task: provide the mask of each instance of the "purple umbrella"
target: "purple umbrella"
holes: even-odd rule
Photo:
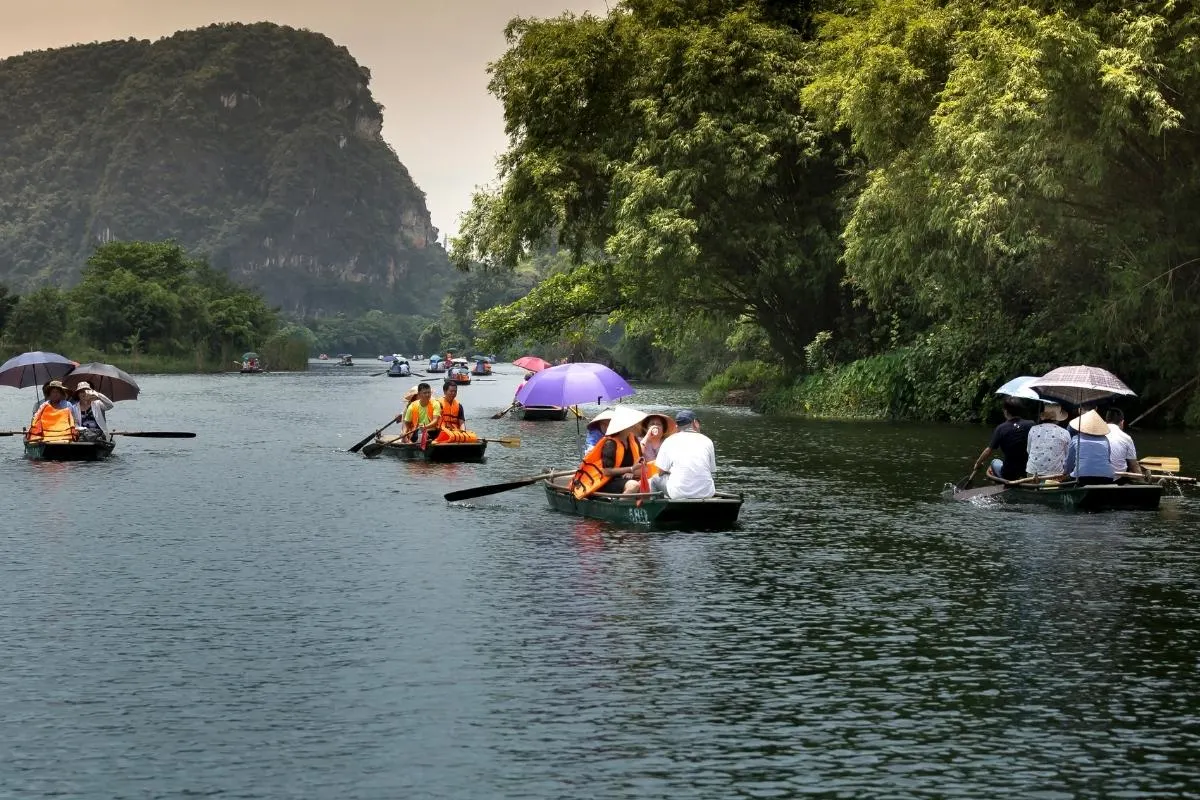
[[[526,406],[568,406],[585,403],[610,401],[635,394],[634,389],[616,372],[601,364],[584,362],[554,366],[536,373],[517,393],[516,401]]]
[[[23,388],[42,385],[53,378],[60,378],[71,372],[77,363],[56,353],[33,351],[13,357],[0,366],[0,384],[17,388]]]

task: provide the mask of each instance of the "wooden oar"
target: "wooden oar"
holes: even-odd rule
[[[577,419],[582,419],[583,416],[579,409],[577,405],[573,405],[569,407],[570,409]]]
[[[117,435],[147,438],[194,438],[198,435],[194,432],[166,431],[113,431],[108,434],[113,436]]]
[[[501,418],[510,411],[517,406],[517,402],[513,401],[510,406],[499,412],[491,416],[492,419],[499,419]]]
[[[1181,466],[1179,457],[1145,457],[1139,460],[1139,464],[1145,469],[1163,472],[1178,472]]]
[[[384,430],[397,422],[394,418],[383,426],[370,434],[350,448],[347,452],[355,453],[359,452],[362,448],[365,445],[380,434]]]
[[[444,495],[444,499],[451,502],[479,497],[503,492],[529,485],[545,480],[565,476],[574,475],[576,470],[572,469],[563,471],[545,473],[500,484],[489,485],[454,491]]]
[[[0,437],[3,437],[19,435],[22,435],[26,432],[22,430],[18,430],[14,431],[0,431]]]
[[[964,491],[971,483],[979,468],[975,467],[970,474],[954,484],[955,491]]]
[[[502,446],[510,448],[519,448],[521,445],[521,437],[502,437],[500,438],[494,438],[479,439],[482,441],[499,444]]]

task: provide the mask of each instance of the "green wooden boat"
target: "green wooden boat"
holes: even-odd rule
[[[568,477],[545,482],[545,490],[550,507],[557,511],[619,524],[654,529],[719,530],[735,528],[743,501],[741,494],[719,493],[711,498],[696,500],[670,500],[660,493],[649,495],[595,494],[582,500],[577,500],[567,488]]]
[[[421,460],[439,463],[483,463],[488,441],[457,443],[429,443],[423,450],[419,445],[402,440],[400,436],[386,436],[379,438],[363,447],[362,451],[365,457],[371,458],[384,454],[404,460]]]
[[[561,421],[566,419],[568,412],[568,408],[559,406],[517,406],[516,413],[518,419],[526,421]]]
[[[1079,485],[1073,481],[1060,482],[1048,481],[1025,483],[1004,482],[989,473],[988,477],[994,481],[994,485],[983,489],[968,490],[954,494],[955,499],[988,498],[1007,503],[1048,505],[1069,510],[1092,511],[1115,510],[1157,510],[1164,490],[1160,483],[1097,484]]]
[[[24,456],[30,460],[47,461],[96,461],[105,459],[114,451],[115,443],[110,441],[45,442],[24,442]]]

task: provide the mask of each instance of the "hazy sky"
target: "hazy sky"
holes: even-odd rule
[[[514,16],[549,17],[565,11],[605,13],[605,0],[0,0],[0,57],[71,44],[132,37],[157,39],[179,30],[213,23],[270,21],[324,33],[371,70],[373,97],[385,106],[383,134],[425,193],[434,223],[443,233],[455,233],[459,216],[468,206],[473,188],[493,181],[495,159],[506,147],[500,105],[487,91],[485,66],[504,51],[503,27]]]

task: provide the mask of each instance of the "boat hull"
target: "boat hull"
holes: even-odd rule
[[[418,460],[436,463],[482,463],[485,459],[487,441],[459,443],[430,443],[423,449],[416,444],[399,441],[397,437],[377,439],[369,451],[364,447],[364,453],[371,457],[382,454],[403,460]]]
[[[523,406],[516,409],[518,419],[528,421],[561,421],[566,419],[568,412],[568,407],[546,406]]]
[[[671,500],[662,495],[641,498],[624,495],[598,494],[581,500],[577,500],[562,481],[546,481],[545,488],[548,503],[554,510],[583,517],[601,520],[619,525],[660,530],[678,529],[691,530],[725,530],[736,526],[743,500],[741,495],[719,494],[711,498],[699,500]]]
[[[44,461],[96,461],[106,459],[113,451],[116,445],[110,441],[93,442],[79,441],[80,442],[41,443],[25,442],[25,457],[31,460]]]
[[[1164,487],[1157,484],[1102,484],[1098,485],[1055,487],[1006,486],[1004,490],[991,496],[1007,503],[1040,504],[1069,510],[1090,511],[1119,510],[1156,510],[1159,506]]]

